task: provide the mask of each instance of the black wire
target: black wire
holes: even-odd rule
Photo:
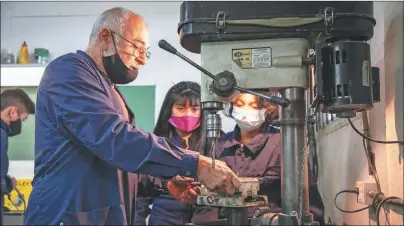
[[[388,213],[386,209],[387,208],[384,208],[385,218],[385,226],[387,221],[388,225],[390,225],[389,218],[388,217]]]
[[[372,206],[373,206],[375,213],[377,211],[376,204],[376,200],[377,200],[379,195],[384,195],[384,193],[380,192],[378,192],[374,197],[372,202]]]
[[[339,192],[335,195],[334,202],[334,206],[340,211],[346,213],[357,213],[365,210],[368,209],[374,205],[369,205],[363,208],[354,210],[344,210],[342,209],[338,206],[336,201],[338,196],[343,193],[351,193],[359,195],[358,194],[358,190],[344,190]]]
[[[395,196],[392,196],[388,197],[382,200],[378,206],[377,210],[376,211],[376,220],[377,226],[380,226],[380,219],[379,214],[380,216],[380,211],[384,204],[385,203],[390,200],[396,199],[403,200],[400,198]]]
[[[355,132],[364,138],[373,142],[385,144],[397,144],[404,145],[404,141],[383,141],[375,140],[365,135],[358,130],[353,124],[350,118],[348,118],[348,120],[351,126]]]
[[[369,156],[370,152],[367,147],[365,141],[367,139],[363,138],[363,140],[362,140],[365,153],[368,163],[373,173],[374,178],[379,192],[381,191],[381,188],[378,173],[376,167],[371,160],[371,157]]]

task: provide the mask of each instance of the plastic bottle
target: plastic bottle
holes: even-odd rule
[[[29,58],[28,47],[25,40],[23,44],[21,47],[20,51],[19,60],[18,62],[21,64],[28,64],[29,62]]]

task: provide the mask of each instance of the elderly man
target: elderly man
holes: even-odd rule
[[[85,52],[80,51],[64,55],[54,60],[47,66],[38,90],[36,120],[35,175],[32,183],[33,187],[25,217],[24,225],[133,225],[133,220],[137,181],[137,173],[148,174],[165,179],[170,179],[178,175],[197,179],[209,189],[222,189],[231,195],[241,183],[236,175],[222,162],[217,163],[215,169],[211,169],[211,158],[200,156],[198,152],[182,150],[163,138],[147,133],[133,125],[134,116],[121,95],[115,84],[126,84],[135,80],[142,65],[146,64],[148,33],[145,21],[138,15],[122,8],[114,8],[104,12],[95,23],[91,34],[89,46]],[[169,186],[175,197],[189,201],[194,192],[178,187],[175,179]]]

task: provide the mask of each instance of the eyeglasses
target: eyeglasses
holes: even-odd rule
[[[135,51],[137,51],[141,54],[144,54],[148,60],[149,59],[150,59],[151,54],[149,50],[149,48],[145,48],[141,46],[137,45],[132,42],[128,40],[122,36],[113,31],[111,31],[111,32],[124,40],[132,45],[134,49],[134,51],[132,55],[136,57]],[[141,42],[140,40],[137,41]]]

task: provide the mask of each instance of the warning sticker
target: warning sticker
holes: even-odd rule
[[[362,68],[362,76],[363,86],[368,86],[369,88],[370,84],[370,75],[369,62],[367,61],[363,61]]]
[[[17,188],[20,192],[22,197],[19,197],[18,193],[14,190],[10,193],[10,198],[6,195],[4,195],[4,207],[9,210],[7,211],[16,212],[22,212],[25,210],[26,206],[28,203],[28,199],[30,194],[32,190],[32,184],[31,186],[32,179],[20,178],[21,179],[16,179],[17,181]]]
[[[232,60],[240,66],[240,68],[245,69],[266,68],[271,67],[272,63],[272,55],[271,48],[267,47],[268,48],[259,48],[237,49],[233,49],[232,52]]]

